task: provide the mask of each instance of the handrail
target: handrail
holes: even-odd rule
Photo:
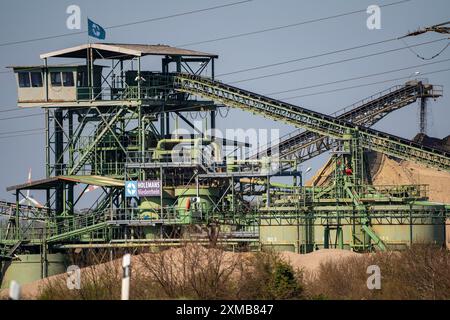
[[[317,112],[251,92],[203,77],[185,74],[179,74],[175,79],[177,91],[200,96],[204,98],[211,99],[229,106],[261,114],[265,117],[281,121],[298,127],[302,127],[321,135],[340,140],[345,139],[350,132],[357,133],[362,147],[381,152],[388,155],[445,170],[450,172],[450,153],[440,149],[429,147],[419,143],[390,134],[358,125]]]
[[[408,82],[404,86],[397,85],[380,92],[341,109],[331,114],[331,116],[349,121],[369,127],[376,123],[389,113],[414,102],[421,97],[438,97],[442,96],[442,86],[432,85],[425,85],[420,81],[416,81],[412,83]],[[303,142],[308,142],[301,139],[308,131],[304,129],[298,129],[282,137],[277,145],[264,148],[259,148],[263,151],[258,151],[254,154],[248,156],[252,158],[258,157],[262,154],[268,154],[273,148],[280,152],[279,156],[284,156],[293,153],[293,151],[283,152],[287,149],[291,149],[293,145],[297,150],[301,150]],[[319,154],[328,149],[327,147],[322,150],[317,150],[314,154],[310,153],[312,157],[304,158],[307,160]],[[324,138],[317,135],[316,141]],[[382,106],[382,108],[375,109],[377,106]],[[300,157],[298,160],[303,161]]]

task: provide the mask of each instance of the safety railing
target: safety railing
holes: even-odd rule
[[[372,194],[377,194],[385,196],[415,199],[427,198],[429,193],[429,185],[423,184],[418,184],[416,185],[377,185],[373,186],[365,185],[360,187],[362,192],[361,197]]]
[[[169,85],[161,85],[157,86],[127,86],[123,88],[101,87],[77,87],[77,100],[82,101],[93,101],[97,100],[112,101],[122,101],[148,99],[153,99],[157,100],[174,93],[173,90],[173,86]]]
[[[93,164],[86,164],[77,171],[77,175],[95,175],[116,176],[124,176],[126,168],[125,161],[121,162],[122,161],[116,161],[114,162],[99,162],[98,165]]]
[[[21,240],[22,241],[40,241],[44,239],[44,236],[50,236],[53,234],[53,230],[44,225],[47,223],[43,220],[29,221],[25,220],[20,220],[19,227],[18,229],[16,226],[9,225],[5,222],[0,222],[0,242],[13,242]]]
[[[333,112],[331,116],[337,118],[342,118],[347,121],[355,121],[355,123],[363,124],[366,126],[370,126],[380,119],[380,113],[386,113],[413,102],[419,97],[431,97],[435,98],[443,95],[443,87],[439,85],[429,85],[422,81],[415,80],[404,85],[397,85],[385,90],[365,98],[355,103]],[[270,151],[272,155],[280,152],[284,154],[292,147],[298,147],[299,151],[302,143],[304,142],[302,138],[306,131],[305,129],[298,129],[280,138],[280,142],[276,145],[271,143],[265,146],[260,147],[258,151],[247,155],[250,158],[256,158]]]
[[[19,204],[18,207],[15,203],[0,201],[0,215],[8,216],[16,214],[16,209],[18,208],[20,217],[26,217],[33,218],[45,216],[49,216],[54,214],[54,210],[47,208],[41,208]]]
[[[131,151],[127,153],[127,163],[131,164],[141,163],[139,164],[147,163],[145,164],[154,163],[156,167],[158,163],[163,166],[167,166],[168,164],[177,165],[189,165],[193,166],[202,165],[211,168],[217,165],[213,157],[209,156],[205,154],[199,150],[195,149],[175,150],[170,150],[164,151],[152,149],[145,151]]]
[[[241,160],[235,159],[223,159],[219,161],[207,153],[201,152],[195,150],[185,151],[180,154],[176,151],[168,151],[162,154],[154,150],[146,151],[134,151],[127,153],[127,167],[135,167],[143,164],[147,167],[152,167],[156,168],[161,167],[188,166],[199,166],[203,168],[206,173],[219,173],[254,174],[275,174],[280,172],[281,168],[288,163],[293,172],[297,170],[292,160],[271,159],[270,162],[259,160],[251,160],[245,159]]]

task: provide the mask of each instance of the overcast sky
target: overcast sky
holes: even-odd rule
[[[307,24],[241,37],[190,46],[186,48],[219,54],[219,59],[216,64],[216,74],[224,73],[309,56],[397,37],[418,28],[450,20],[450,0],[413,0],[402,4],[381,8],[381,30],[369,30],[366,25],[368,14],[364,12]],[[194,14],[107,30],[107,42],[180,45],[260,30],[364,9],[373,4],[381,5],[399,1],[334,0],[314,1],[285,0],[277,1],[254,0],[248,3]],[[2,0],[0,6],[0,44],[74,32],[66,28],[66,9],[70,4],[80,5],[82,17],[82,31],[86,30],[86,16],[103,26],[108,26],[154,18],[229,3],[236,1],[201,0],[195,1],[178,0],[168,1],[100,1]],[[44,127],[43,116],[1,120],[5,118],[23,116],[38,112],[33,110],[1,112],[16,107],[16,84],[12,73],[5,73],[7,65],[27,65],[40,63],[39,54],[84,43],[88,36],[81,34],[11,45],[0,46],[0,140],[1,147],[0,172],[0,199],[13,200],[13,196],[5,191],[6,186],[25,182],[28,168],[33,168],[33,179],[45,178],[44,132],[32,136],[5,137],[5,133]],[[310,86],[443,60],[450,58],[450,48],[432,60],[424,62],[407,49],[359,60],[235,84],[246,89],[263,94]],[[330,113],[380,91],[406,81],[402,80],[334,92],[296,98],[288,101],[324,113]],[[232,82],[268,74],[292,70],[406,46],[399,40],[379,45],[254,71],[220,77],[223,82]],[[449,134],[449,102],[450,78],[448,71],[427,76],[430,83],[444,85],[444,97],[429,103],[429,135],[441,138]],[[368,78],[275,95],[274,98],[286,98],[397,78],[412,76],[416,71],[422,73],[449,69],[450,62],[446,61]],[[393,113],[376,125],[376,129],[411,139],[418,131],[418,103]],[[239,111],[231,111],[227,118],[218,120],[220,128],[279,128],[284,135],[295,128]],[[414,48],[416,52],[425,57],[431,57],[442,49],[447,41],[439,42]],[[436,33],[405,39],[409,45],[444,38]],[[325,155],[304,164],[315,169],[323,163]]]

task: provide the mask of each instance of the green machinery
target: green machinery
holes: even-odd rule
[[[336,115],[328,116],[240,89],[214,80],[214,63],[217,55],[159,45],[88,44],[40,55],[45,64],[31,68],[15,67],[19,83],[30,73],[39,73],[42,81],[30,87],[19,87],[19,106],[43,107],[46,117],[46,178],[7,188],[16,195],[16,203],[3,203],[0,224],[0,250],[4,285],[28,261],[27,268],[33,269],[27,281],[59,272],[68,255],[87,250],[98,252],[124,248],[174,246],[185,242],[220,243],[236,250],[256,250],[266,247],[303,253],[322,248],[338,247],[361,251],[394,249],[419,241],[443,243],[445,222],[450,210],[448,205],[427,202],[427,186],[370,186],[363,154],[366,148],[443,170],[450,171],[450,158],[447,153],[368,128],[388,114],[419,99],[438,98],[442,93],[438,87],[415,81],[376,96],[368,102],[355,105]],[[215,133],[217,117],[223,107],[238,108],[303,129],[281,142],[276,153],[271,150],[253,157],[242,156],[250,143],[224,139]],[[333,170],[326,185],[307,187],[302,185],[299,163],[331,149]],[[71,74],[64,68],[66,80],[61,85],[69,94],[58,100],[52,99],[61,88],[53,81],[55,69],[47,63],[50,58],[87,58],[84,68],[77,65]],[[42,191],[46,198],[44,209],[19,205],[24,190]],[[161,71],[143,71],[143,58],[160,59]],[[109,73],[94,63],[104,59],[112,63]],[[86,204],[87,194],[95,194],[97,199]],[[148,190],[140,189],[140,184],[152,186]],[[293,183],[275,182],[280,177]]]

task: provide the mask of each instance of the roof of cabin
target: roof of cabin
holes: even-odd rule
[[[218,55],[186,49],[178,48],[160,44],[155,45],[137,44],[107,43],[93,43],[91,44],[86,44],[41,54],[39,58],[43,59],[52,57],[75,58],[86,58],[88,53],[89,48],[93,48],[94,59],[131,59],[135,57],[139,57],[148,55],[169,56],[201,57],[206,58],[218,58]]]
[[[110,177],[102,176],[91,175],[89,176],[73,175],[71,176],[58,176],[49,178],[41,179],[17,185],[7,187],[6,190],[8,191],[23,190],[30,190],[34,189],[41,190],[53,188],[62,184],[63,183],[76,184],[81,183],[79,184],[93,185],[103,187],[124,187],[124,181],[116,179]]]
[[[26,69],[26,71],[41,70],[45,68],[45,65],[21,65],[23,66],[16,65],[12,65],[10,66],[6,66],[6,68],[8,68],[16,70],[22,70]],[[82,63],[78,64],[65,64],[47,65],[47,68],[69,68],[82,67],[86,67],[86,64],[80,64]],[[95,64],[94,67],[110,68],[108,67],[110,66],[104,66]]]

